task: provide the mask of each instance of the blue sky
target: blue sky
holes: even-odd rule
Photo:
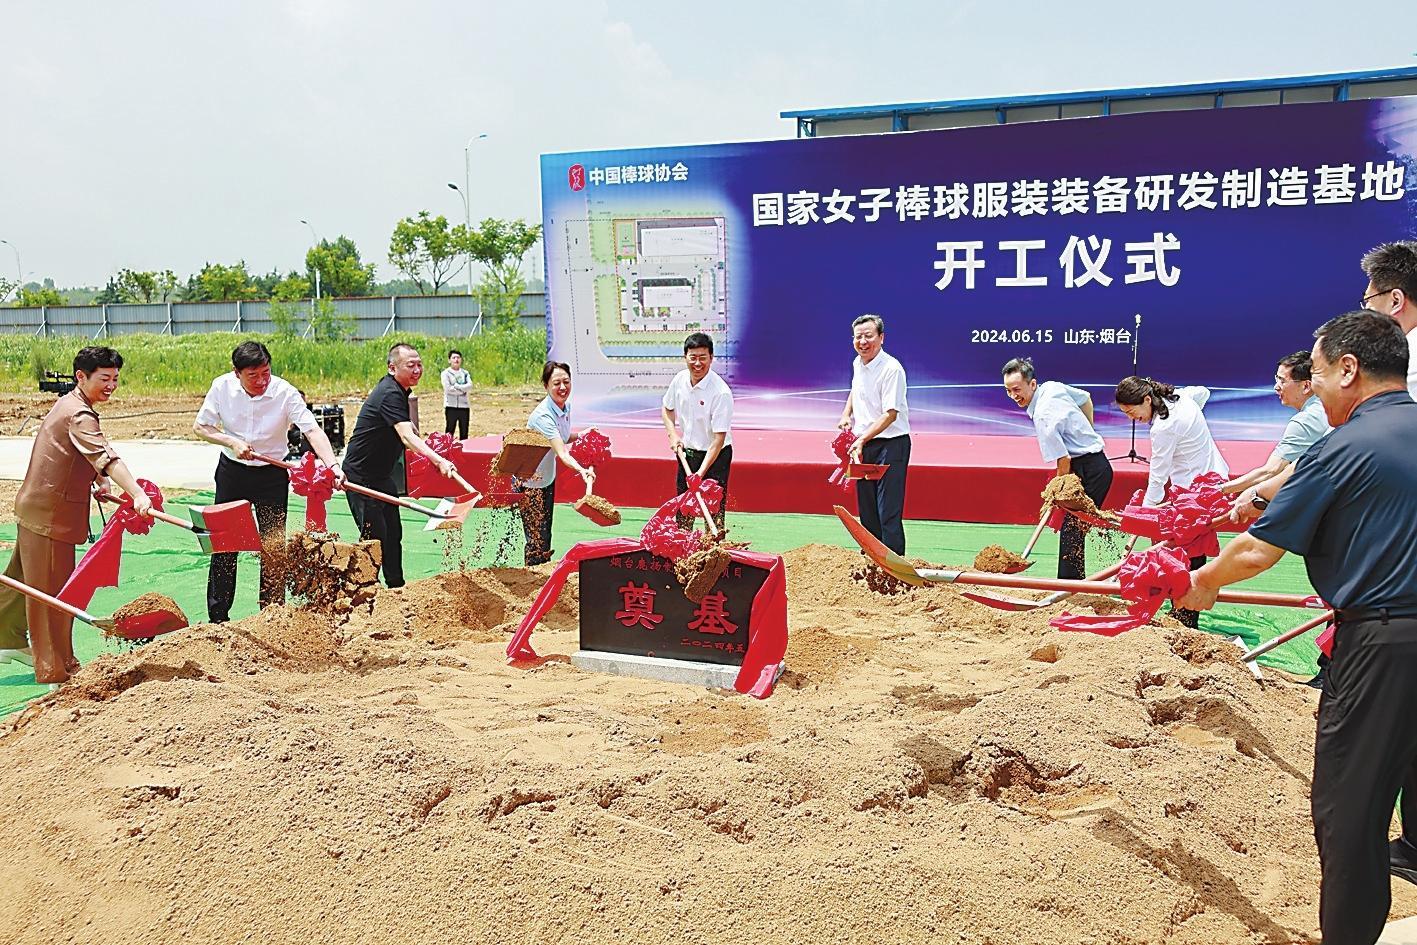
[[[100,284],[118,268],[196,270],[205,262],[245,260],[254,271],[299,267],[310,238],[304,217],[326,238],[348,234],[389,279],[385,252],[394,221],[423,208],[461,220],[462,202],[445,184],[463,179],[463,146],[473,134],[489,135],[473,145],[472,215],[540,219],[537,157],[542,152],[792,137],[794,126],[777,115],[785,109],[1303,74],[1417,65],[1417,3],[1199,2],[1171,5],[1113,2],[715,2],[407,2],[301,0],[231,4],[6,1],[0,8],[0,111],[8,131],[0,145],[0,236],[20,248],[26,279],[52,277],[59,285]],[[0,250],[0,272],[10,273],[14,258]]]

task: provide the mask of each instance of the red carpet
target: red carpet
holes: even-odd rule
[[[1051,475],[1040,459],[1036,441],[1032,436],[959,436],[914,434],[905,513],[909,519],[1034,524],[1039,513],[1039,494]],[[829,514],[834,503],[855,509],[855,488],[844,491],[825,482],[836,461],[828,445],[834,431],[735,431],[729,507],[731,511]],[[602,429],[612,440],[613,459],[598,471],[596,493],[620,507],[656,507],[673,494],[675,466],[661,428]],[[500,437],[491,436],[465,440],[455,460],[461,472],[477,486],[486,482],[490,461],[500,447]],[[1236,475],[1262,464],[1273,449],[1272,442],[1222,442],[1219,447]],[[1146,465],[1120,460],[1113,462],[1116,475],[1106,506],[1119,509],[1134,490],[1145,486]],[[562,468],[558,476],[557,501],[572,502],[584,493],[582,481]],[[435,482],[423,484],[423,495],[450,495],[446,480],[434,475]],[[1108,456],[1126,454],[1128,440],[1107,440]],[[1137,452],[1147,454],[1149,443],[1140,438]]]

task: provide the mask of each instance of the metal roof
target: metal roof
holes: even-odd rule
[[[900,114],[921,114],[1101,101],[1269,90],[1328,85],[1338,85],[1337,100],[1345,100],[1348,84],[1417,78],[1417,65],[1385,69],[1313,75],[1110,89],[968,99],[960,99],[782,111],[779,117],[802,120],[884,117]]]

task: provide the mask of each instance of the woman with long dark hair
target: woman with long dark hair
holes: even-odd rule
[[[1144,505],[1157,506],[1164,502],[1167,483],[1180,488],[1189,488],[1203,473],[1214,472],[1228,479],[1230,469],[1215,444],[1202,411],[1211,393],[1201,386],[1179,388],[1145,377],[1130,376],[1122,380],[1116,387],[1115,402],[1129,418],[1149,425],[1152,450]],[[1185,626],[1198,626],[1198,612],[1173,608],[1173,616]],[[1201,556],[1190,559],[1190,569],[1194,570],[1205,564],[1206,558]]]
[[[524,563],[529,566],[549,561],[552,554],[551,541],[557,459],[580,475],[590,487],[595,477],[594,470],[583,467],[573,458],[566,446],[578,437],[571,429],[568,403],[571,390],[571,373],[569,364],[547,360],[544,364],[541,377],[548,396],[536,406],[528,420],[527,426],[543,434],[551,442],[552,450],[545,456],[532,477],[518,484],[518,490],[526,493],[521,511],[525,538]]]

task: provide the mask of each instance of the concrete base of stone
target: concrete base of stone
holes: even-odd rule
[[[642,678],[665,682],[712,688],[731,689],[739,671],[738,666],[585,650],[579,650],[571,656],[571,663],[582,670]]]

